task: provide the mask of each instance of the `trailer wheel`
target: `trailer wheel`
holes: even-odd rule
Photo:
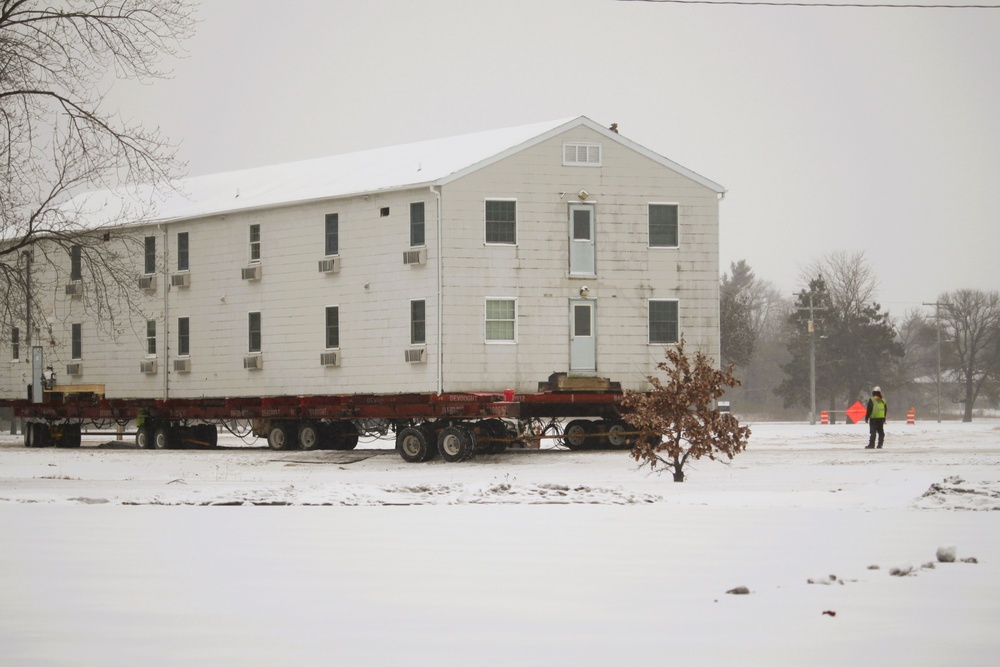
[[[309,451],[317,449],[321,443],[320,427],[315,422],[304,422],[299,426],[298,435],[298,442],[301,449]]]
[[[156,429],[153,434],[153,445],[155,449],[168,449],[174,447],[176,438],[173,430],[168,426],[161,426]]]
[[[613,449],[630,449],[635,439],[635,435],[629,435],[629,431],[635,430],[622,421],[615,420],[613,421],[602,422],[605,438],[609,447]]]
[[[433,447],[432,434],[422,427],[406,427],[398,432],[396,438],[396,449],[403,460],[412,463],[418,463],[428,460],[434,451]]]
[[[596,430],[593,422],[582,420],[573,420],[565,427],[563,440],[563,444],[568,448],[572,450],[577,450],[582,449],[590,445],[593,441],[592,437]]]
[[[34,440],[34,424],[26,421],[23,425],[23,434],[24,446],[32,448],[35,447]]]
[[[289,423],[283,422],[276,422],[271,425],[267,438],[269,447],[274,450],[284,450],[289,448],[293,441],[292,434],[294,429]]]
[[[475,449],[475,438],[470,430],[462,426],[449,426],[441,431],[437,440],[437,448],[443,459],[449,463],[465,461],[473,456]]]
[[[357,447],[359,440],[359,432],[357,426],[351,421],[342,421],[338,423],[338,432],[336,440],[336,449],[341,450],[353,450]]]
[[[147,426],[140,426],[136,432],[135,441],[138,448],[143,449],[148,449],[152,447],[152,439],[153,433],[151,428]]]
[[[499,454],[505,451],[508,446],[508,440],[513,440],[513,438],[508,432],[506,423],[499,419],[485,419],[476,424],[483,434],[489,441],[485,443],[482,449],[485,453],[494,454]]]
[[[56,440],[56,445],[61,448],[79,448],[81,445],[81,429],[80,424],[73,424],[67,423],[62,426],[60,437]]]

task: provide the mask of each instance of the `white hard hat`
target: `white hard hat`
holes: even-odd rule
[[[879,386],[875,386],[873,389],[873,392],[881,392],[881,390]]]

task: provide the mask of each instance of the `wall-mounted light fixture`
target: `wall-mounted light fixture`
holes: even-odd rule
[[[584,285],[585,286],[581,286],[579,292],[581,297],[586,297],[588,296],[590,291],[588,286]]]
[[[584,201],[589,198],[589,193],[585,190],[581,190],[577,195],[580,200],[584,200]]]

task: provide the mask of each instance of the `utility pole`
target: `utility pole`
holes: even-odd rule
[[[941,423],[941,332],[940,307],[943,306],[948,307],[949,304],[940,302],[928,303],[922,303],[923,306],[935,306],[935,315],[937,334],[937,375],[936,382],[937,404],[937,422]]]
[[[813,299],[815,293],[803,291],[793,296],[807,296],[809,304],[807,308],[799,308],[798,310],[809,310],[809,317],[807,325],[807,329],[810,339],[810,402],[809,423],[813,426],[816,422],[816,398],[815,331],[814,312],[825,310],[827,308],[814,306]]]

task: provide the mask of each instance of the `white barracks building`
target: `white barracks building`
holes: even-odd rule
[[[607,379],[642,391],[667,347],[684,337],[689,347],[719,359],[718,251],[721,186],[583,117],[184,180],[183,193],[159,206],[157,217],[113,232],[139,237],[146,252],[134,259],[140,311],[113,341],[85,314],[84,303],[95,288],[70,251],[56,276],[37,276],[38,284],[51,284],[41,312],[33,313],[33,344],[44,346],[44,363],[57,371],[59,384],[105,385],[108,398],[178,398],[334,394],[534,391],[554,373]],[[1,365],[0,397],[23,398],[31,378],[31,353],[22,346],[0,351],[11,363]]]

